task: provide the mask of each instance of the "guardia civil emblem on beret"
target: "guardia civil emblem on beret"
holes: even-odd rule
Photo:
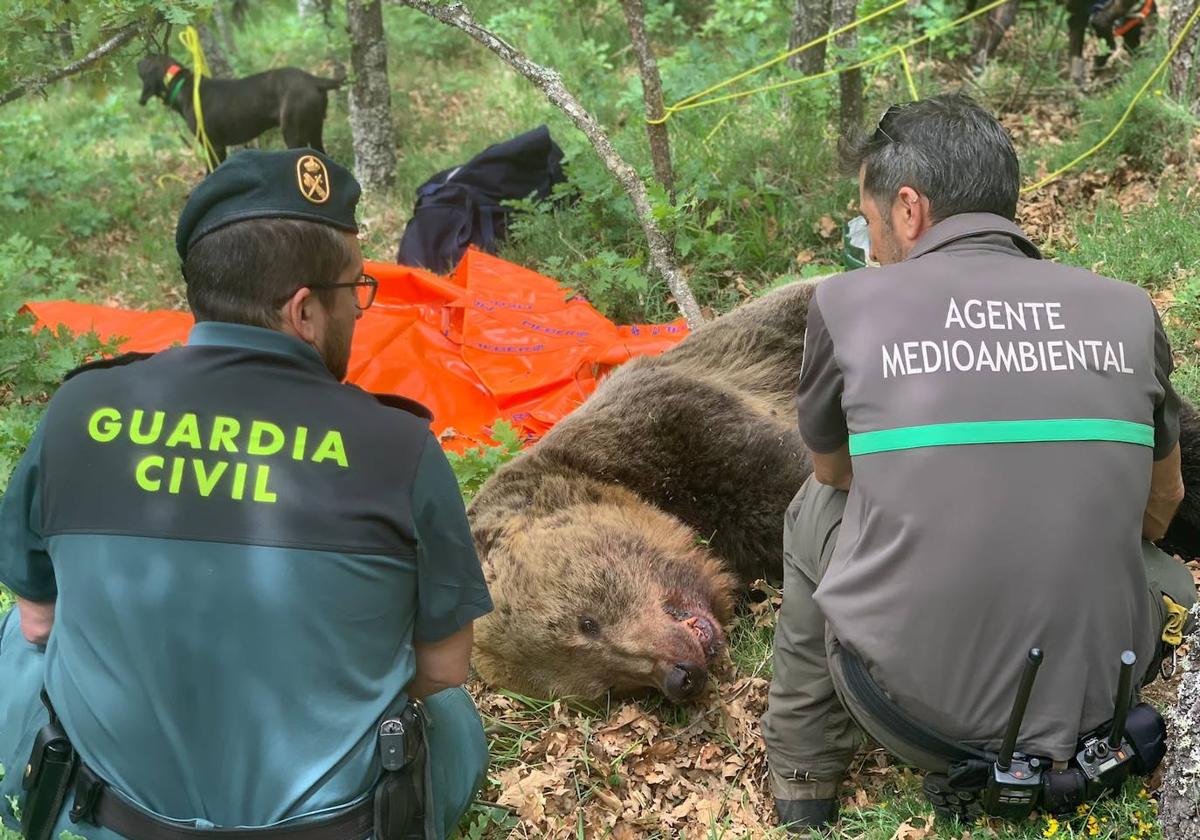
[[[296,166],[297,179],[300,193],[309,201],[315,204],[321,204],[327,201],[331,193],[331,187],[328,173],[323,161],[312,155],[306,155],[298,159]]]

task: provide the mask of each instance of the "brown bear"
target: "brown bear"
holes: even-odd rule
[[[726,643],[723,631],[738,581],[782,577],[782,514],[812,467],[796,428],[794,404],[811,283],[792,283],[701,328],[665,355],[631,361],[610,375],[588,401],[490,479],[469,507],[472,529],[497,610],[476,624],[475,665],[487,682],[539,697],[657,689],[676,702],[693,698],[703,689],[710,667]],[[1184,405],[1181,438],[1187,496],[1163,545],[1190,558],[1200,553],[1200,414]]]
[[[634,359],[610,375],[584,405],[560,422],[536,445],[503,467],[488,481],[469,508],[472,528],[497,609],[476,625],[476,667],[487,682],[536,696],[598,695],[653,687],[677,702],[697,696],[725,642],[722,626],[728,621],[737,579],[780,578],[782,513],[811,468],[794,419],[794,393],[799,374],[810,284],[797,282],[707,324],[663,356]]]

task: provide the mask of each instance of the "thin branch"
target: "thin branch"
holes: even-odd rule
[[[661,121],[664,115],[663,95],[660,76],[655,56],[645,28],[645,0],[621,0],[639,67],[643,89],[643,96],[646,109],[648,142],[656,178],[670,196],[673,191],[673,174],[667,125]]]
[[[705,321],[686,279],[674,261],[669,243],[655,221],[645,185],[640,176],[617,152],[597,121],[566,88],[558,72],[534,63],[515,48],[476,22],[460,1],[439,5],[421,0],[389,0],[414,9],[443,23],[460,29],[485,46],[528,79],[585,134],[605,166],[624,189],[633,203],[647,241],[652,264],[668,285],[677,305],[690,327],[695,328]]]
[[[108,40],[80,59],[64,67],[45,75],[32,77],[21,82],[15,87],[0,96],[0,107],[20,98],[31,91],[40,89],[56,81],[83,71],[132,40],[139,30],[139,22],[126,25]]]

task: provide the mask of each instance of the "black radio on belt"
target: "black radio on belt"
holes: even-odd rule
[[[1154,770],[1165,751],[1165,726],[1152,707],[1140,703],[1130,714],[1136,654],[1128,650],[1122,653],[1113,721],[1081,739],[1077,753],[1068,766],[1054,769],[1049,759],[1015,752],[1016,742],[1037,673],[1044,655],[1037,647],[1029,652],[1002,744],[983,795],[984,811],[989,814],[1017,820],[1025,818],[1036,808],[1055,813],[1067,811],[1123,783],[1132,771],[1144,776]]]
[[[386,718],[381,723],[378,730],[378,742],[382,769],[387,772],[401,771],[411,763],[421,742],[420,722],[415,704],[410,703],[397,715]]]
[[[1113,720],[1107,733],[1094,733],[1083,741],[1082,748],[1075,757],[1075,761],[1086,780],[1086,796],[1089,800],[1106,788],[1114,787],[1122,783],[1129,774],[1137,757],[1134,749],[1126,737],[1126,722],[1132,700],[1132,681],[1136,656],[1133,651],[1126,650],[1121,657],[1121,667]]]
[[[1043,659],[1042,651],[1035,647],[1029,651],[1005,734],[984,793],[984,809],[987,814],[1018,820],[1025,818],[1034,810],[1041,796],[1044,759],[1015,752],[1016,742],[1037,673]]]

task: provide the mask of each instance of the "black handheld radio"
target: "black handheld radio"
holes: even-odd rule
[[[1134,651],[1126,650],[1121,654],[1121,666],[1113,719],[1108,733],[1099,732],[1094,734],[1083,742],[1083,748],[1076,755],[1076,762],[1086,779],[1086,792],[1089,799],[1097,795],[1101,790],[1117,786],[1128,776],[1136,757],[1134,749],[1125,736],[1126,722],[1132,700],[1133,671],[1137,660]]]
[[[1017,739],[1038,670],[1044,657],[1042,651],[1035,647],[1029,651],[1000,750],[984,794],[985,813],[1016,820],[1024,819],[1033,811],[1041,795],[1044,764],[1042,759],[1015,752]]]

